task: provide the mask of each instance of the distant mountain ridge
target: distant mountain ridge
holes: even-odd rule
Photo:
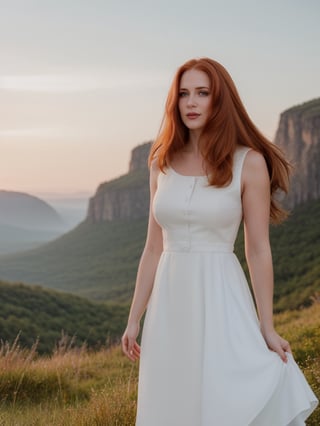
[[[45,230],[61,228],[63,224],[61,217],[58,214],[49,204],[37,197],[21,192],[0,190],[0,223],[7,225],[30,230]]]
[[[65,225],[62,219],[55,209],[43,200],[37,197],[22,192],[8,191],[0,190],[0,254],[17,252],[34,248],[59,236],[64,232]]]
[[[56,239],[60,234],[55,231],[32,230],[15,227],[8,225],[4,225],[0,223],[0,255],[2,254],[15,253],[21,251],[28,250],[36,247],[44,243]]]

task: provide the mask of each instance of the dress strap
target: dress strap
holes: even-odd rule
[[[250,147],[243,146],[239,146],[236,150],[234,154],[233,163],[233,175],[232,184],[236,186],[239,191],[241,192],[241,179],[243,166],[245,158],[247,154],[251,149]]]

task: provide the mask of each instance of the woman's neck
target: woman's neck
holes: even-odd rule
[[[185,146],[185,150],[183,151],[188,152],[194,154],[195,156],[199,156],[200,153],[199,148],[200,131],[189,131],[189,138],[187,143]]]

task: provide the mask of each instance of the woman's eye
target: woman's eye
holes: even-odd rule
[[[187,92],[180,92],[179,95],[179,97],[185,97],[187,94]]]
[[[200,91],[199,94],[201,96],[208,96],[209,94],[209,92],[207,91]]]

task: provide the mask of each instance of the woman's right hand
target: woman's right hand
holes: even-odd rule
[[[123,335],[121,340],[123,353],[133,362],[140,358],[140,347],[137,342],[136,340],[139,333],[140,328],[140,324],[138,323],[132,323],[128,324],[126,329]]]

